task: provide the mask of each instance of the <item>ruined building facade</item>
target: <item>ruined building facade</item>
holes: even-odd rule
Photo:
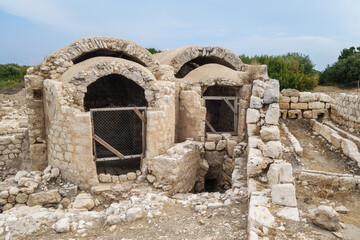
[[[249,137],[253,137],[252,146],[246,150],[260,155],[264,153],[267,159],[281,158],[281,143],[271,135],[277,128],[280,113],[279,106],[279,82],[268,78],[266,66],[252,66],[244,64],[237,55],[226,49],[218,47],[195,47],[191,46],[173,50],[169,50],[153,55],[144,48],[133,42],[117,38],[105,37],[90,37],[81,39],[49,55],[41,65],[29,69],[25,78],[28,113],[29,143],[30,158],[22,165],[33,170],[42,170],[49,165],[60,169],[62,177],[84,188],[88,188],[99,183],[99,174],[119,175],[131,171],[139,170],[136,178],[143,179],[148,178],[154,185],[171,193],[204,190],[207,183],[210,188],[229,188],[234,167],[234,159],[244,151]],[[255,173],[265,167],[263,163],[255,163],[247,169]],[[260,130],[267,142],[260,147],[253,140],[260,136]]]

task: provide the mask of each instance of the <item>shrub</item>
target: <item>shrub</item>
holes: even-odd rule
[[[293,88],[297,89],[301,91],[313,89],[317,85],[318,79],[318,72],[313,69],[315,65],[311,61],[309,56],[298,53],[288,53],[288,54],[276,56],[271,56],[265,55],[250,57],[243,55],[239,56],[245,64],[263,64],[267,65],[268,69],[268,73],[269,77],[279,80],[280,85],[281,89],[286,88]]]
[[[0,64],[0,87],[5,87],[15,85],[19,85],[23,86],[24,84],[24,77],[26,73],[28,66],[20,66],[16,64]]]

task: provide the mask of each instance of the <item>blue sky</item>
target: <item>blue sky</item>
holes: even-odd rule
[[[189,0],[175,1],[167,0],[127,0],[104,0],[100,1],[82,0],[0,0],[0,64],[14,62],[15,63],[32,65],[41,63],[45,56],[83,37],[92,36],[112,36],[131,40],[145,47],[154,47],[158,49],[171,49],[190,45],[213,46],[219,46],[227,48],[239,55],[244,54],[248,55],[263,54],[276,55],[291,52],[298,52],[309,55],[318,70],[322,70],[329,64],[335,62],[341,50],[353,46],[360,46],[360,0],[259,0],[255,1],[247,0],[219,0],[215,1]]]

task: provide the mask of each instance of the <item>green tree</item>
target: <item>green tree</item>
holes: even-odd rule
[[[16,64],[0,64],[0,87],[3,87],[15,85],[23,85],[24,77],[26,73],[28,66],[20,66]]]
[[[338,57],[338,61],[332,64],[327,66],[325,70],[322,72],[319,80],[319,84],[326,85],[336,85],[340,87],[356,87],[357,83],[360,78],[360,47],[354,48],[356,47],[351,47],[348,49],[343,49]]]
[[[149,52],[153,54],[159,53],[162,51],[154,48],[146,48]]]
[[[300,53],[288,53],[288,54],[276,56],[271,56],[265,55],[250,57],[244,55],[240,55],[240,57],[244,63],[249,64],[263,64],[267,65],[269,77],[279,80],[281,88],[294,88],[300,90],[310,90],[314,88],[317,84],[318,78],[318,72],[313,69],[315,65],[313,64],[308,55],[304,55]]]

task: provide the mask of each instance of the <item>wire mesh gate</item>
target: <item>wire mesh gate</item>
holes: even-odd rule
[[[233,135],[237,135],[238,127],[238,112],[239,98],[230,96],[203,96],[207,112],[206,113],[206,122],[207,132],[218,133],[229,133]]]
[[[93,133],[93,145],[95,160],[98,161],[109,161],[123,159],[142,158],[145,150],[145,134],[146,112],[146,107],[123,107],[119,108],[110,108],[92,109],[90,110],[91,114]]]

